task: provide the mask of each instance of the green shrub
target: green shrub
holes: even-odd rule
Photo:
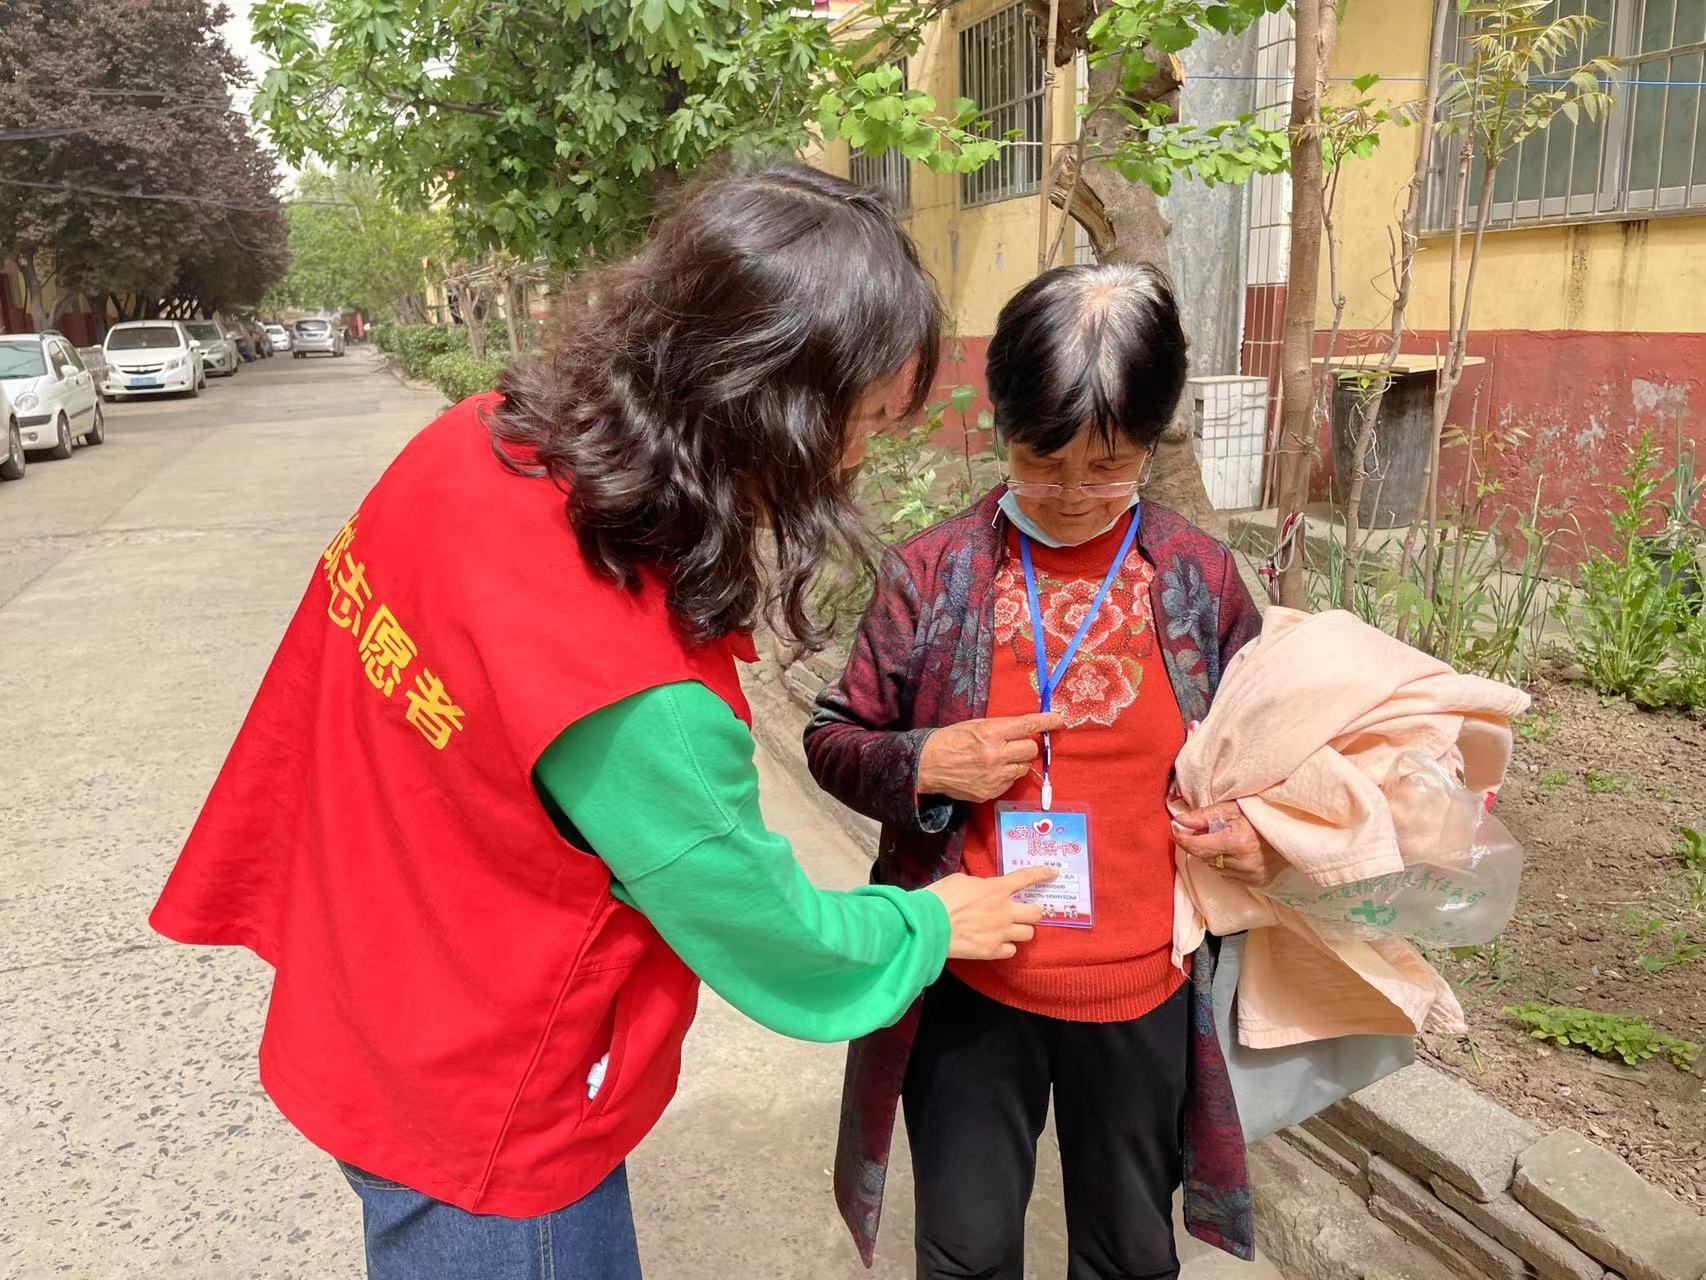
[[[393,338],[396,345],[396,356],[405,374],[415,378],[428,378],[428,366],[437,357],[456,352],[468,352],[469,346],[466,329],[427,325],[398,326]]]
[[[492,390],[506,362],[500,359],[479,359],[465,351],[451,351],[433,357],[426,366],[425,377],[444,394],[449,402],[456,403],[471,396]]]
[[[1702,1052],[1700,1045],[1657,1030],[1643,1018],[1619,1016],[1582,1008],[1531,1003],[1505,1007],[1504,1012],[1526,1027],[1531,1037],[1565,1046],[1578,1045],[1600,1056],[1619,1058],[1633,1066],[1662,1054],[1682,1071],[1690,1068]]]
[[[1611,514],[1612,546],[1609,552],[1595,552],[1583,566],[1574,611],[1564,610],[1574,649],[1592,687],[1603,694],[1625,697],[1646,705],[1660,705],[1667,701],[1665,668],[1671,645],[1686,614],[1681,586],[1684,551],[1674,550],[1671,563],[1661,564],[1643,533],[1657,507],[1655,498],[1663,478],[1655,467],[1656,451],[1651,433],[1645,433],[1632,448],[1623,482],[1613,489],[1618,501]]]
[[[1690,827],[1681,827],[1679,831],[1679,841],[1675,849],[1682,864],[1683,883],[1691,908],[1697,912],[1706,910],[1706,833]]]

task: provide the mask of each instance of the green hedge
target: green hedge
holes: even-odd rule
[[[427,378],[429,365],[435,358],[454,353],[465,353],[470,349],[466,329],[425,326],[399,326],[392,339],[395,344],[394,354],[408,377]]]
[[[505,366],[506,361],[492,358],[480,359],[465,351],[450,351],[433,357],[425,367],[424,376],[443,393],[448,401],[454,404],[470,396],[489,391],[494,387],[498,376]]]
[[[446,355],[470,353],[468,330],[462,326],[386,324],[376,328],[374,344],[386,354],[410,377],[431,380],[430,365],[438,358]],[[488,321],[486,328],[486,348],[489,358],[498,358],[499,365],[507,354],[507,337],[502,324]]]

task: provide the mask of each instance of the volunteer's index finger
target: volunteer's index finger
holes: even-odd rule
[[[1058,873],[1056,868],[1041,865],[1021,868],[1002,876],[1003,886],[1009,893],[1017,893],[1033,886],[1054,880]]]

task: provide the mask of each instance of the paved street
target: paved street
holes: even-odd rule
[[[0,1050],[0,1277],[354,1279],[361,1269],[358,1205],[330,1161],[289,1129],[258,1089],[254,1057],[270,971],[246,951],[180,948],[149,933],[145,917],[323,545],[396,449],[439,407],[436,395],[405,389],[358,350],[345,360],[269,361],[212,384],[202,398],[109,405],[107,443],[60,462],[33,459],[25,481],[0,488]],[[681,1097],[631,1164],[642,1251],[653,1280],[864,1276],[833,1209],[828,1176],[843,1055],[838,1048],[795,1044],[760,1031],[708,995],[690,1044]],[[862,855],[766,760],[767,815],[791,836],[820,884],[862,881]],[[1032,1218],[1033,1275],[1057,1278],[1064,1270],[1057,1172],[1048,1153]],[[910,1195],[903,1153],[896,1166],[877,1277],[910,1276]],[[1275,1273],[1227,1262],[1186,1241],[1192,1280]]]

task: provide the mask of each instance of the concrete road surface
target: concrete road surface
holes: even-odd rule
[[[296,1135],[259,1091],[254,1058],[270,971],[247,951],[181,948],[151,935],[144,919],[322,547],[395,451],[439,409],[437,396],[404,388],[357,350],[348,359],[270,360],[213,383],[201,398],[109,405],[108,442],[65,461],[33,460],[24,482],[0,485],[0,1177],[0,1277],[352,1280],[361,1274],[358,1204],[329,1160]],[[652,1280],[863,1276],[828,1194],[842,1050],[789,1042],[755,1028],[708,994],[690,1044],[680,1099],[630,1163],[642,1251]],[[820,883],[848,885],[864,880],[861,855],[765,760],[766,809]],[[1063,1254],[1058,1172],[1048,1150],[1032,1217],[1032,1275],[1060,1277]],[[877,1276],[910,1276],[910,1191],[904,1154],[897,1159]],[[1272,1276],[1185,1242],[1189,1278]]]

